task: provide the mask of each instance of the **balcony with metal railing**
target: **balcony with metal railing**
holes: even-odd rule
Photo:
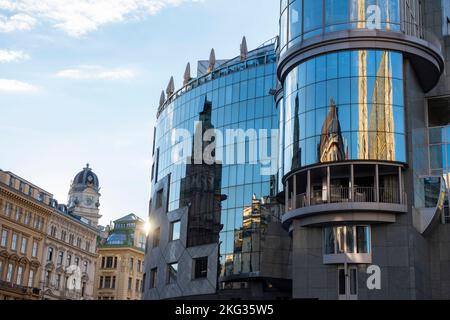
[[[24,298],[25,299],[34,298],[38,298],[40,293],[40,289],[31,287],[28,287],[5,281],[1,280],[3,281],[0,281],[0,290],[2,290],[7,291],[20,296]]]
[[[287,176],[285,180],[285,207],[286,211],[283,217],[283,223],[289,223],[294,219],[300,220],[301,224],[305,226],[347,222],[361,222],[372,223],[395,222],[395,214],[407,212],[407,197],[403,185],[403,166],[399,164],[350,162],[352,163],[342,163],[322,165],[300,170]]]

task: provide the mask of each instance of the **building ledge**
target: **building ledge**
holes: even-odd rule
[[[288,228],[290,224],[293,220],[298,220],[301,226],[320,226],[334,224],[340,224],[349,222],[354,223],[394,223],[396,220],[396,214],[409,212],[407,206],[403,204],[381,203],[355,202],[349,202],[345,203],[330,203],[307,207],[300,208],[290,211],[283,215],[282,222],[285,228]]]

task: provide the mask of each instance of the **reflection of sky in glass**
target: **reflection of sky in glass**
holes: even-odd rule
[[[400,31],[400,0],[381,0],[383,1],[369,0],[364,1],[356,0],[327,0],[323,1],[313,0],[295,0],[282,2],[280,25],[280,46],[282,53],[289,47],[315,36],[325,33],[351,29],[359,29],[373,27],[367,24],[368,19],[367,10],[370,5],[377,5],[380,10],[381,16],[381,24],[375,27],[385,30],[389,30]]]

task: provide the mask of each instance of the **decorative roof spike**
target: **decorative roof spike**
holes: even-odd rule
[[[211,51],[209,61],[208,73],[212,72],[214,69],[216,63],[216,59],[214,47]]]
[[[191,70],[190,63],[188,63],[186,67],[186,69],[184,75],[184,85],[185,85],[192,79],[191,74]]]
[[[159,106],[161,107],[165,102],[166,98],[165,100],[165,94],[164,90],[162,90],[160,98]]]
[[[170,79],[169,83],[166,90],[167,98],[169,98],[175,91],[174,80],[173,75]]]
[[[248,48],[247,43],[245,35],[242,40],[242,42],[240,48],[240,55],[241,61],[246,60],[248,55]]]

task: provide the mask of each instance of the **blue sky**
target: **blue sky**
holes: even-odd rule
[[[197,60],[208,59],[211,48],[215,47],[217,59],[237,57],[241,38],[245,35],[251,49],[276,35],[279,6],[279,0],[38,0],[0,0],[0,168],[17,174],[52,193],[59,202],[66,202],[71,178],[89,162],[94,171],[98,174],[101,185],[101,211],[103,224],[132,212],[142,217],[147,216],[150,187],[151,151],[153,128],[161,90],[166,88],[169,79],[172,74],[179,89],[187,61],[195,66]]]

